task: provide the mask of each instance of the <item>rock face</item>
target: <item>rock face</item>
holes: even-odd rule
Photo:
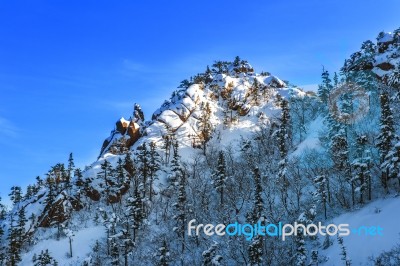
[[[111,132],[111,136],[104,141],[101,149],[100,156],[108,151],[114,154],[119,154],[124,152],[130,148],[141,136],[140,131],[140,125],[132,120],[126,120],[122,117],[121,119],[117,121],[115,129]]]
[[[38,221],[39,227],[49,227],[55,224],[58,224],[68,220],[72,211],[80,211],[83,207],[82,203],[76,198],[72,196],[68,195],[63,191],[58,197],[58,198],[53,204],[46,206],[43,212]]]
[[[138,124],[131,121],[127,128],[127,131],[129,138],[127,142],[127,146],[128,148],[132,146],[140,137],[140,128]]]
[[[129,184],[126,184],[120,188],[117,192],[117,193],[109,195],[107,201],[109,202],[107,203],[113,204],[119,202],[124,194],[129,190]]]
[[[388,62],[385,62],[381,63],[375,66],[385,71],[387,71],[395,68],[395,66]]]
[[[116,122],[116,130],[122,134],[123,135],[125,134],[128,127],[130,123],[130,121],[128,121],[123,118],[122,118]]]
[[[85,193],[87,197],[88,197],[92,200],[95,201],[99,201],[101,197],[100,193],[95,189],[91,187],[90,187],[86,189],[85,188]]]

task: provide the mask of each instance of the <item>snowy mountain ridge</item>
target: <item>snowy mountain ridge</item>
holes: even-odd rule
[[[316,265],[338,265],[353,262],[369,265],[386,259],[388,248],[395,246],[397,238],[389,237],[384,249],[375,250],[373,259],[364,256],[372,248],[366,244],[364,251],[356,254],[357,248],[362,249],[360,242],[354,236],[342,240],[308,236],[291,238],[284,242],[271,238],[246,240],[240,237],[226,238],[188,237],[185,232],[187,222],[192,219],[205,223],[237,222],[254,224],[260,221],[291,223],[329,222],[334,221],[360,223],[355,209],[367,217],[375,199],[382,211],[395,209],[400,203],[391,193],[399,192],[400,156],[398,113],[392,111],[399,107],[399,76],[400,31],[379,34],[376,44],[370,41],[364,42],[361,49],[346,60],[340,75],[335,74],[332,79],[324,68],[318,94],[307,92],[266,72],[256,73],[248,62],[237,57],[233,62],[217,61],[204,72],[183,81],[166,102],[147,121],[139,105],[135,103],[133,114],[129,119],[121,118],[102,146],[98,160],[83,170],[75,168],[72,153],[67,164],[60,163],[51,168],[45,178],[38,177],[24,194],[17,185],[11,189],[12,210],[0,209],[0,265],[53,265],[57,263],[63,265]],[[335,118],[329,110],[329,94],[346,81],[361,85],[369,96],[369,113],[353,124],[346,124]],[[342,113],[351,113],[358,102],[350,96],[344,95],[339,99]],[[372,220],[387,226],[385,230],[397,234],[391,223],[385,222],[387,215],[376,214]],[[349,243],[348,254],[344,251]]]

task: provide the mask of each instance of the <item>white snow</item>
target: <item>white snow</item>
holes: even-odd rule
[[[61,238],[58,242],[56,239],[50,239],[42,240],[33,246],[31,250],[23,254],[22,260],[20,265],[33,265],[32,260],[33,254],[39,255],[43,249],[44,252],[47,248],[51,256],[56,259],[59,265],[76,265],[83,261],[91,251],[93,245],[100,237],[105,235],[104,232],[104,227],[100,226],[91,226],[93,227],[85,228],[76,232],[74,232],[75,236],[73,238],[72,244],[73,256],[71,259],[69,256],[69,241],[68,237]]]
[[[352,261],[352,265],[374,265],[368,258],[370,255],[376,257],[384,251],[390,250],[396,243],[400,243],[400,237],[399,239],[400,229],[399,222],[394,214],[397,214],[400,207],[400,197],[390,197],[392,198],[379,199],[366,205],[361,209],[356,211],[343,214],[334,219],[330,222],[335,224],[346,223],[350,225],[350,230],[362,226],[380,226],[383,230],[383,236],[371,236],[359,235],[352,233],[348,236],[343,237],[345,247],[346,247],[349,257]],[[342,265],[344,261],[341,261],[340,248],[335,237],[333,245],[321,253],[330,259],[322,265]]]
[[[384,33],[384,35],[376,41],[379,43],[384,43],[388,42],[393,41],[393,34],[390,32],[386,32],[388,33]]]
[[[301,156],[304,152],[305,150],[320,149],[321,147],[320,141],[319,138],[319,132],[323,127],[323,118],[320,116],[315,119],[315,120],[311,122],[307,130],[307,137],[298,145],[296,150],[292,153],[291,152],[291,157],[296,156]]]

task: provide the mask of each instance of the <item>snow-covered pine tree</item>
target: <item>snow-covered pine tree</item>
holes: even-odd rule
[[[259,90],[260,92],[260,84],[256,78],[255,78],[251,88],[250,90],[250,94],[251,94],[255,105],[259,105],[260,103]]]
[[[254,200],[253,211],[248,215],[248,219],[251,224],[256,224],[259,220],[261,223],[265,223],[265,218],[263,215],[263,205],[262,192],[261,175],[258,167],[253,169],[254,187],[255,185],[254,192]],[[263,257],[263,239],[261,235],[257,235],[253,237],[253,238],[248,248],[249,258],[249,265],[254,266],[261,266],[263,262],[262,255]]]
[[[162,137],[163,139],[163,143],[162,148],[163,148],[165,153],[165,157],[164,162],[166,166],[169,163],[171,148],[175,142],[175,136],[172,131],[172,129],[168,124],[164,124],[164,125],[166,132]]]
[[[218,156],[217,167],[212,177],[213,181],[214,187],[219,194],[220,196],[220,205],[222,206],[224,203],[224,192],[226,177],[226,165],[223,151],[220,151]]]
[[[124,168],[124,164],[121,158],[119,158],[117,162],[117,165],[115,169],[116,184],[118,188],[120,187],[127,182],[126,171]]]
[[[294,236],[294,240],[296,248],[295,257],[295,265],[298,266],[306,266],[307,256],[307,252],[305,240],[305,234],[304,229],[300,225],[297,229],[296,235]],[[296,222],[305,226],[306,226],[307,222],[308,222],[305,213],[301,213]]]
[[[58,265],[57,261],[51,256],[47,248],[44,252],[43,249],[40,254],[37,257],[35,253],[34,256],[32,260],[34,266],[50,266],[48,265],[54,266]]]
[[[129,224],[133,225],[132,226],[133,232],[133,240],[135,243],[137,235],[137,232],[141,225],[145,216],[143,208],[143,204],[142,197],[140,193],[138,188],[139,184],[135,184],[133,196],[128,198],[126,203],[129,220]]]
[[[137,171],[140,181],[141,179],[139,190],[141,191],[143,199],[146,199],[146,194],[148,185],[149,171],[149,161],[150,161],[148,148],[146,142],[144,142],[138,149],[138,153],[136,157],[137,161],[136,162],[137,167]]]
[[[334,168],[341,176],[338,178],[344,178],[345,181],[350,184],[351,190],[351,194],[352,204],[355,205],[355,186],[353,181],[351,177],[351,165],[349,159],[349,148],[346,131],[345,125],[341,124],[340,122],[336,121],[336,123],[334,122],[335,127],[333,127],[331,123],[330,127],[330,131],[329,135],[332,135],[331,140],[329,144],[330,154],[334,164]],[[342,205],[346,208],[348,204],[346,198],[346,193],[343,181],[339,180],[339,182],[341,185],[339,189],[340,193],[340,198],[342,198]]]
[[[65,189],[69,190],[71,187],[71,180],[72,176],[75,166],[73,156],[72,152],[71,154],[70,152],[68,161],[67,172],[65,182]]]
[[[324,105],[328,105],[329,95],[333,87],[332,84],[331,80],[329,76],[329,72],[323,68],[322,73],[322,83],[318,88],[318,95]]]
[[[203,261],[202,266],[221,266],[222,256],[216,254],[216,250],[218,246],[218,242],[214,242],[209,248],[202,253]]]
[[[144,123],[145,119],[145,117],[141,107],[139,104],[135,103],[134,106],[134,110],[133,114],[134,122],[138,123],[140,126]]]
[[[343,260],[346,266],[350,266],[351,265],[351,261],[348,256],[346,247],[344,245],[343,237],[337,235],[337,239],[340,249],[341,260]]]
[[[371,200],[371,193],[372,189],[371,180],[370,166],[371,162],[370,152],[366,147],[367,141],[367,137],[364,135],[357,137],[357,144],[356,158],[353,160],[352,165],[354,170],[353,173],[353,179],[356,186],[356,191],[358,191],[360,196],[359,203],[363,204],[368,191],[368,200]]]
[[[180,163],[180,159],[179,150],[178,152],[179,145],[177,141],[176,141],[172,144],[173,146],[173,157],[170,164],[171,173],[170,174],[168,177],[168,185],[173,187],[177,185],[179,181],[179,179],[182,174],[183,169],[181,167]]]
[[[389,176],[389,170],[384,162],[392,147],[392,143],[395,137],[395,131],[394,126],[393,115],[392,111],[390,107],[389,96],[387,92],[382,92],[380,96],[381,113],[380,124],[380,133],[377,138],[378,142],[377,146],[380,152],[381,168],[381,181],[386,191],[387,191],[388,187],[387,188],[387,183]]]
[[[323,175],[322,175],[314,178],[314,183],[316,187],[316,192],[315,190],[314,197],[316,198],[317,202],[321,204],[324,211],[324,215],[325,221],[327,218],[327,200],[328,196],[327,189],[327,181],[325,176]]]
[[[0,240],[3,239],[4,233],[5,233],[4,228],[3,221],[5,220],[6,216],[6,212],[5,207],[2,203],[1,196],[0,199]],[[0,243],[0,265],[4,265],[5,260],[6,256],[5,251],[5,242],[4,244],[1,240]]]
[[[389,173],[389,178],[393,179],[397,179],[400,186],[400,142],[397,142],[388,154],[384,163],[383,166],[386,170],[387,168]]]
[[[21,258],[21,251],[25,238],[25,225],[27,221],[25,215],[25,208],[19,208],[18,213],[17,220],[13,220],[13,216],[11,218],[9,230],[8,237],[9,242],[7,254],[7,265],[12,265],[12,266],[16,265],[20,262]]]
[[[160,168],[160,165],[161,159],[156,149],[156,145],[155,141],[150,143],[149,160],[149,200],[152,201],[153,197],[153,183],[154,181],[157,177],[157,172]]]
[[[198,125],[200,141],[202,145],[203,151],[204,156],[206,152],[206,145],[207,143],[210,139],[212,134],[213,128],[211,121],[210,122],[211,116],[211,109],[209,104],[208,102],[206,103],[202,103],[201,106],[201,113],[200,117],[198,121]]]
[[[179,252],[183,253],[185,248],[185,243],[186,209],[187,200],[186,191],[186,173],[183,171],[179,171],[177,176],[178,180],[178,186],[176,187],[177,191],[177,197],[176,202],[172,205],[175,209],[175,214],[173,217],[175,221],[176,225],[173,229],[177,234],[178,238],[181,243],[181,251]]]
[[[15,205],[17,205],[22,200],[23,196],[21,187],[17,186],[12,186],[11,189],[11,191],[9,195],[10,199],[13,203]]]
[[[169,266],[170,264],[170,255],[167,243],[167,242],[164,238],[162,245],[158,250],[158,253],[156,254],[157,260],[157,266]]]
[[[76,168],[74,172],[75,182],[75,186],[79,188],[82,188],[84,184],[83,176],[82,172],[80,168]]]
[[[108,206],[110,197],[111,189],[112,181],[111,181],[114,168],[113,170],[111,163],[106,160],[104,160],[104,161],[101,165],[101,171],[98,172],[97,177],[101,180],[103,180],[104,191],[106,194],[106,203]]]
[[[44,201],[46,205],[46,208],[49,208],[53,203],[57,194],[55,180],[51,174],[51,172],[47,173],[47,176],[45,180],[45,184],[44,184],[47,189],[47,192],[46,197]]]
[[[309,262],[308,266],[318,266],[318,250],[312,250],[311,253],[310,264]],[[327,233],[326,235],[328,235]]]
[[[111,241],[110,253],[111,257],[111,265],[115,266],[119,266],[120,265],[119,260],[119,247],[117,243],[115,238],[114,237]]]
[[[280,156],[278,175],[277,182],[280,192],[280,197],[284,208],[286,211],[288,207],[287,204],[288,194],[289,180],[287,176],[287,169],[288,159],[287,157],[289,145],[288,144],[290,137],[289,135],[290,131],[289,126],[290,128],[290,111],[288,101],[282,98],[280,102],[281,112],[280,123],[277,135],[278,148]]]

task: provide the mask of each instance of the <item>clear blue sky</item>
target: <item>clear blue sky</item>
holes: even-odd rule
[[[374,1],[368,0],[356,1],[201,1],[0,1],[0,196],[5,197],[13,184],[24,186],[32,182],[37,175],[43,176],[52,164],[66,161],[69,152],[73,152],[78,166],[92,163],[96,159],[102,143],[114,126],[115,121],[121,116],[130,117],[134,101],[141,104],[147,117],[167,98],[180,81],[203,70],[216,59],[231,60],[237,55],[247,60],[259,71],[264,70],[300,85],[318,83],[322,65],[332,71],[337,70],[348,56],[361,46],[362,41],[375,38],[381,30],[390,31],[400,27],[400,2],[396,0]]]

